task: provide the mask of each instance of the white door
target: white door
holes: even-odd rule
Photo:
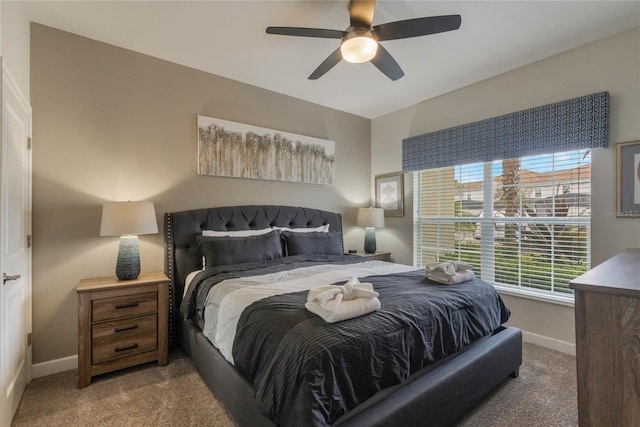
[[[2,131],[1,143],[0,222],[0,269],[3,276],[0,290],[0,427],[9,426],[14,415],[27,383],[30,379],[31,349],[27,336],[31,331],[31,273],[30,235],[31,217],[30,213],[31,197],[30,179],[31,167],[30,145],[31,125],[31,109],[3,63],[2,70],[2,120],[0,124]]]

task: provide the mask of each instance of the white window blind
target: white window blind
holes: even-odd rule
[[[473,265],[477,276],[494,284],[520,288],[537,292],[570,295],[569,281],[588,270],[590,257],[590,224],[591,166],[590,149],[439,168],[414,172],[414,264],[419,266],[449,260],[460,260]]]

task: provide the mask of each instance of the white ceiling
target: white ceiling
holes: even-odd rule
[[[350,64],[343,61],[317,81],[306,78],[339,44],[339,40],[266,35],[266,26],[296,26],[344,30],[348,25],[347,1],[235,1],[115,1],[28,2],[24,4],[29,20],[111,44],[368,118],[374,118],[559,53],[640,25],[640,1],[379,1],[374,18],[374,24],[425,16],[461,14],[462,26],[456,31],[409,39],[382,42],[405,71],[405,76],[394,83],[369,63]]]

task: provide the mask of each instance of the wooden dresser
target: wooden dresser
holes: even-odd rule
[[[93,376],[156,360],[163,366],[168,363],[168,293],[169,279],[162,273],[141,274],[136,280],[120,281],[113,277],[86,279],[80,281],[77,288],[78,298],[78,384],[79,388],[89,385]]]
[[[640,249],[628,249],[573,280],[570,285],[575,291],[576,346],[578,393],[579,426],[602,426],[635,427],[640,426]]]

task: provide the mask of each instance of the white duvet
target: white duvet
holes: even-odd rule
[[[300,268],[276,273],[225,280],[212,287],[205,302],[204,311],[204,324],[203,333],[230,363],[234,363],[232,353],[233,344],[239,319],[244,309],[254,302],[271,296],[307,290],[347,280],[351,277],[363,278],[367,276],[400,273],[416,270],[415,267],[378,261],[368,261],[363,263],[342,265],[328,264]]]

